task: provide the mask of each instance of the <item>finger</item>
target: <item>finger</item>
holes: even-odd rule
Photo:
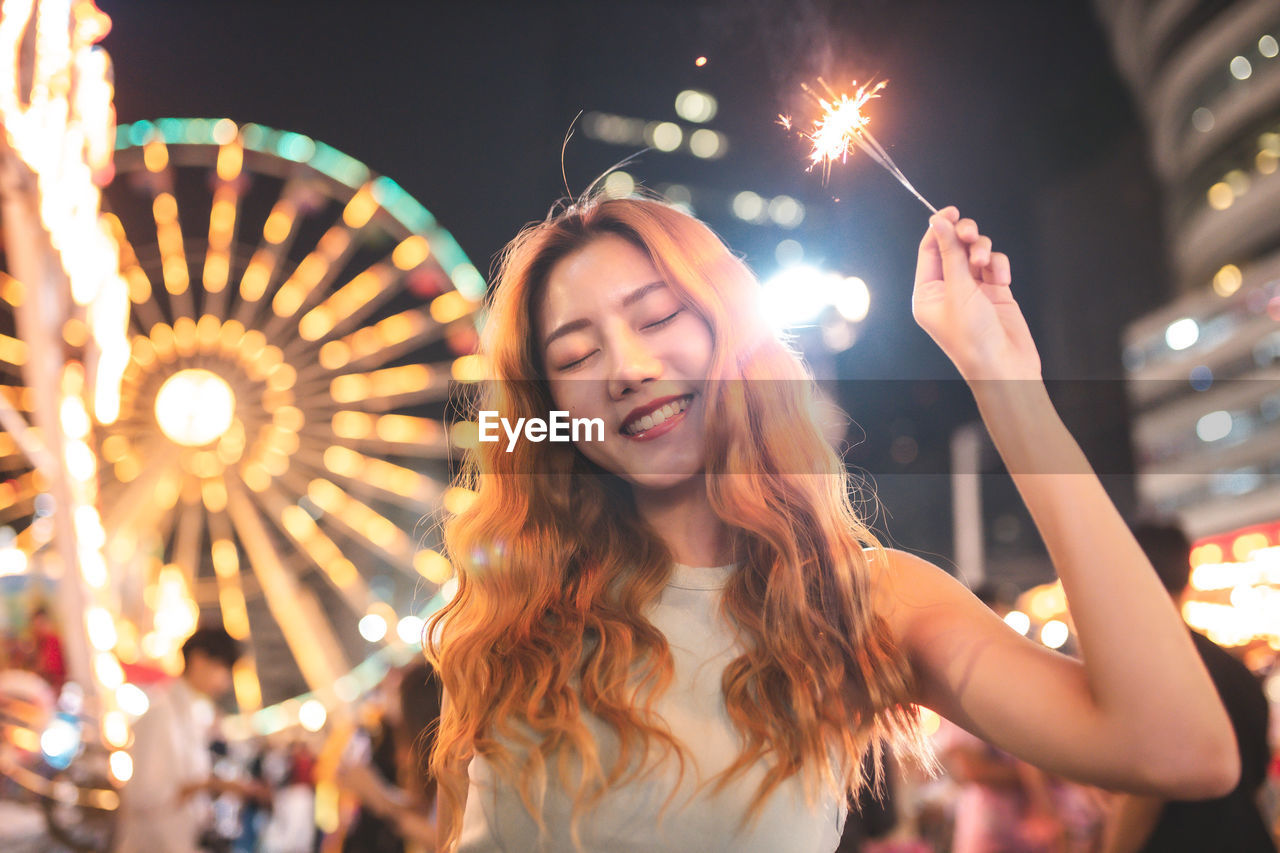
[[[977,287],[970,272],[966,247],[961,243],[951,222],[942,216],[931,217],[930,224],[937,238],[944,280],[949,286],[966,285],[970,288]]]
[[[957,206],[951,205],[940,209],[937,214],[946,218],[953,223],[957,222],[961,218]]]
[[[955,226],[957,235],[961,241],[968,243],[973,243],[981,236],[976,222],[970,218],[959,219]]]
[[[915,284],[917,288],[925,282],[939,280],[943,277],[941,257],[936,236],[931,228],[926,230],[919,247]]]
[[[990,238],[981,235],[969,248],[969,261],[972,272],[976,279],[990,262],[992,253],[992,242]]]
[[[1011,285],[1011,270],[1009,258],[1005,253],[993,252],[987,265],[983,270],[982,279],[984,283],[994,285],[1007,286]]]

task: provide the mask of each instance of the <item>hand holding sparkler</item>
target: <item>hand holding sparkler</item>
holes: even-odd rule
[[[993,379],[1040,379],[1041,371],[1040,359],[1026,322],[1010,290],[1011,276],[1008,256],[992,250],[991,240],[981,234],[973,219],[961,219],[956,207],[948,207],[930,218],[930,226],[920,245],[912,304],[915,320],[948,355],[966,381]]]
[[[821,117],[815,121],[813,132],[799,134],[813,142],[810,168],[822,164],[824,180],[828,180],[832,161],[845,162],[856,146],[889,172],[928,209],[936,215],[939,211],[918,192],[867,128],[869,120],[861,109],[869,100],[879,97],[878,93],[888,81],[860,86],[854,81],[852,85],[856,87],[853,95],[836,94],[820,76],[817,81],[825,93],[826,97],[803,83],[802,87],[822,111]],[[779,123],[788,130],[793,126],[790,117],[779,115]]]

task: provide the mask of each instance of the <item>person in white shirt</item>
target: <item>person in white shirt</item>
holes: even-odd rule
[[[241,787],[212,775],[207,731],[214,715],[211,703],[230,690],[233,665],[242,653],[241,644],[218,626],[198,629],[183,645],[184,670],[181,676],[149,690],[150,707],[134,726],[134,743],[130,749],[135,773],[122,790],[114,853],[195,853],[208,810],[207,793],[223,791]]]

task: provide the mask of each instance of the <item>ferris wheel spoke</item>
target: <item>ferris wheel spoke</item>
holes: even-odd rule
[[[221,318],[226,312],[231,259],[230,248],[235,236],[238,218],[239,193],[234,184],[223,182],[217,187],[211,209],[208,242],[203,262],[202,283],[206,295],[203,312]]]
[[[299,338],[290,345],[304,350],[335,333],[359,323],[395,293],[394,287],[401,273],[392,263],[381,261],[369,266],[304,314],[299,321]]]
[[[283,564],[262,521],[244,487],[235,477],[228,481],[228,513],[260,584],[268,607],[279,627],[304,679],[312,691],[321,692],[329,690],[335,681],[349,669],[345,655],[314,597]]]
[[[224,628],[231,636],[245,644],[246,651],[233,667],[233,686],[238,708],[241,713],[250,713],[262,708],[262,692],[256,664],[256,652],[251,635],[247,604],[243,588],[239,562],[239,556],[230,522],[224,511],[209,512],[210,554],[217,585],[217,601]]]
[[[0,333],[0,361],[13,367],[20,368],[26,364],[28,357],[28,347],[23,340]]]
[[[25,419],[32,412],[31,395],[26,386],[15,385],[0,385],[0,399]]]
[[[224,505],[223,511],[210,511],[207,516],[210,542],[209,550],[217,587],[219,606],[224,627],[233,638],[247,642],[251,640],[251,632],[246,600],[240,569],[239,553],[235,543],[234,533]]]
[[[6,431],[0,431],[0,457],[5,459],[14,458],[25,459],[18,442]]]
[[[183,502],[182,508],[179,512],[179,517],[170,562],[180,568],[189,588],[194,588],[197,578],[200,559],[201,543],[205,522],[203,506],[197,502]]]
[[[262,307],[261,299],[269,289],[282,259],[286,256],[298,232],[299,197],[303,191],[301,181],[291,180],[284,188],[264,223],[261,241],[242,275],[239,287],[240,302],[234,318],[247,327],[252,327],[256,318]]]
[[[225,315],[228,297],[227,287],[230,273],[231,247],[234,242],[239,220],[239,205],[243,183],[239,180],[243,166],[244,152],[242,141],[238,137],[219,146],[215,167],[217,183],[211,208],[207,248],[203,264],[202,283],[206,295],[204,312],[220,318]]]
[[[398,414],[386,414],[376,417],[366,412],[339,410],[333,414],[329,427],[333,435],[348,446],[383,455],[447,459],[450,454],[450,443],[443,423],[436,419]]]
[[[322,455],[300,451],[297,456],[299,462],[332,475],[343,481],[349,494],[360,495],[391,503],[415,512],[439,501],[444,493],[445,485],[438,480],[413,470],[378,458],[367,456],[350,448],[335,444],[327,448]]]
[[[351,370],[374,367],[387,363],[439,340],[443,337],[445,327],[434,321],[423,308],[413,308],[390,316],[342,337],[323,344],[315,360],[308,360],[298,378],[312,380],[337,370]]]
[[[316,520],[322,525],[328,525],[342,532],[344,536],[397,569],[406,573],[412,570],[413,543],[400,527],[366,504],[348,494],[345,490],[324,476],[309,477],[294,467],[280,481],[293,492],[304,495],[325,514]]]
[[[347,373],[331,378],[326,389],[318,380],[296,390],[298,398],[307,400],[319,410],[356,405],[366,411],[381,412],[426,402],[439,402],[447,399],[451,390],[452,378],[449,365],[416,363],[366,372]]]
[[[152,210],[160,256],[163,282],[169,297],[172,316],[193,314],[193,304],[190,292],[190,274],[185,249],[168,149],[164,139],[155,134],[143,147],[144,167],[155,176],[157,190],[152,199]]]
[[[154,442],[146,447],[148,463],[140,468],[140,475],[127,482],[116,481],[117,487],[103,489],[103,525],[109,531],[130,531],[140,527],[135,522],[140,517],[147,516],[147,526],[151,526],[162,513],[158,500],[166,495],[162,484],[172,475],[172,471],[176,466],[176,451]]]
[[[343,555],[342,551],[319,527],[306,511],[286,498],[276,486],[256,494],[257,501],[277,526],[303,550],[333,589],[340,594],[355,615],[363,615],[373,602],[374,598],[355,565]]]
[[[0,271],[0,300],[8,304],[11,309],[16,308],[22,303],[25,292],[25,286],[6,272]]]
[[[266,322],[265,333],[271,338],[278,336],[281,331],[293,324],[295,315],[310,304],[318,294],[323,294],[338,275],[347,260],[356,248],[356,230],[341,222],[332,226],[319,240],[315,249],[302,259],[294,270],[276,291],[271,303],[273,316]]]
[[[143,331],[164,318],[153,299],[153,285],[150,278],[139,262],[136,252],[119,217],[109,212],[105,217],[115,239],[120,253],[120,271],[127,284],[131,306],[130,317],[130,325]]]

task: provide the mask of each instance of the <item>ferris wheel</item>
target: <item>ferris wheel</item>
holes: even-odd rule
[[[451,388],[481,377],[475,349],[485,282],[448,232],[400,186],[347,155],[305,135],[222,119],[168,119],[121,125],[117,133],[114,179],[103,195],[131,299],[130,356],[121,387],[118,418],[93,432],[100,491],[103,566],[120,606],[114,617],[115,654],[124,664],[153,662],[175,670],[182,640],[201,622],[219,622],[250,650],[233,674],[241,732],[267,732],[295,723],[323,723],[325,709],[341,708],[374,682],[386,660],[418,643],[427,606],[447,592],[452,568],[432,545],[435,519],[464,505],[471,495],[448,486],[451,449],[466,440],[448,424]],[[73,319],[62,331],[68,346],[82,344],[89,327]],[[28,548],[40,545],[34,524],[23,533]]]

